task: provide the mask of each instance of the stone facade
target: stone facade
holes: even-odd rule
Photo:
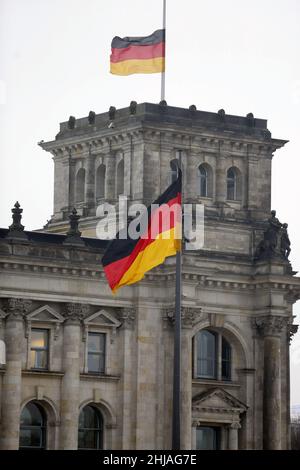
[[[223,112],[209,113],[146,103],[121,110],[62,123],[55,141],[40,144],[53,154],[55,169],[54,214],[42,232],[26,232],[22,226],[19,206],[15,205],[14,222],[10,228],[0,230],[0,301],[1,337],[6,341],[7,364],[0,368],[1,425],[1,449],[16,449],[19,445],[20,416],[27,403],[35,402],[44,410],[46,426],[45,448],[54,449],[76,449],[78,445],[78,421],[81,410],[89,403],[100,412],[103,420],[103,447],[107,449],[168,449],[171,445],[174,290],[175,286],[175,259],[171,258],[147,274],[140,283],[122,289],[113,297],[108,287],[100,264],[107,242],[89,236],[95,233],[97,204],[105,200],[117,205],[117,194],[127,194],[131,202],[151,202],[170,182],[170,163],[181,150],[184,170],[184,196],[186,201],[205,204],[205,240],[202,250],[183,251],[183,273],[181,415],[183,449],[196,449],[201,429],[216,429],[219,449],[286,449],[290,447],[289,384],[289,340],[294,330],[292,306],[300,296],[300,283],[287,258],[286,245],[282,251],[283,225],[273,230],[270,219],[271,161],[274,151],[284,145],[285,141],[273,139],[264,120],[248,117],[228,116]],[[201,331],[211,332],[217,341],[215,377],[200,376],[198,366],[198,338]],[[91,333],[105,334],[105,367],[99,374],[89,371],[87,342]],[[48,331],[48,361],[45,369],[31,367],[32,333],[38,329]],[[230,374],[223,378],[223,341],[230,346]],[[205,197],[199,190],[199,167],[202,163],[206,167],[207,185]],[[228,171],[234,167],[236,177],[234,198],[228,198]],[[77,214],[81,216],[79,232],[76,228]]]

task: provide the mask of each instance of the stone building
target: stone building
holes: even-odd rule
[[[141,283],[126,287],[113,296],[107,285],[101,265],[101,258],[107,242],[95,238],[98,205],[105,201],[116,204],[118,195],[127,195],[130,202],[151,202],[167,187],[173,175],[170,166],[180,151],[183,160],[185,202],[204,204],[205,214],[204,246],[199,250],[183,251],[183,273],[181,415],[183,449],[288,449],[290,445],[289,386],[289,342],[294,331],[292,306],[300,297],[300,282],[288,260],[290,249],[286,225],[280,223],[271,209],[271,163],[274,152],[287,143],[271,137],[266,121],[249,114],[245,117],[198,111],[195,106],[185,109],[159,104],[137,104],[132,101],[129,108],[117,110],[111,106],[109,112],[80,119],[71,118],[60,125],[60,130],[54,141],[39,144],[52,155],[54,162],[54,213],[42,231],[26,232],[21,221],[22,210],[17,203],[13,209],[13,222],[9,229],[0,229],[0,334],[6,345],[6,364],[0,368],[1,449],[34,448],[61,449],[92,448],[117,449],[168,449],[171,445],[173,338],[175,259],[171,258],[147,274]]]

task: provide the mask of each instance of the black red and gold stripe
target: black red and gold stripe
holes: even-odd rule
[[[164,72],[165,68],[165,30],[161,29],[146,37],[126,37],[122,38],[118,37],[114,37],[111,45],[110,68],[110,73],[118,75],[128,75],[138,73],[151,73]]]
[[[166,257],[174,255],[180,250],[181,244],[181,171],[179,171],[178,177],[153,204],[157,206],[154,211],[149,207],[146,214],[147,220],[147,230],[136,240],[130,238],[124,239],[120,239],[118,234],[115,239],[110,242],[102,259],[102,262],[107,279],[111,289],[115,293],[120,287],[135,283],[142,279],[147,271],[164,262]]]

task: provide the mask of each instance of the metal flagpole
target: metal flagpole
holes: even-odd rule
[[[165,100],[165,72],[161,72],[161,101]],[[163,0],[163,28],[165,32],[165,42],[166,40],[166,0]],[[166,46],[166,41],[165,43],[165,48]],[[165,58],[164,59],[165,61]]]
[[[176,253],[176,275],[175,298],[175,313],[174,336],[174,360],[173,383],[173,409],[172,432],[172,450],[179,450],[181,442],[180,436],[181,432],[180,419],[180,408],[181,402],[180,398],[181,366],[181,298],[182,288],[181,281],[182,259],[181,250]],[[182,172],[182,164],[181,151],[179,151],[178,161],[179,167]],[[181,249],[182,247],[182,239],[181,241]]]

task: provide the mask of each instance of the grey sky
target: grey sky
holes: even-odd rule
[[[40,228],[52,214],[53,184],[53,166],[50,156],[37,146],[37,141],[54,139],[60,121],[66,121],[71,114],[77,117],[87,116],[89,111],[105,112],[111,104],[118,108],[127,106],[132,99],[138,102],[158,102],[160,98],[160,74],[123,77],[109,75],[110,44],[113,36],[147,35],[162,26],[162,0],[86,0],[0,0],[0,188],[0,226],[5,227],[11,223],[10,209],[18,198],[24,210],[23,220],[27,229]],[[276,209],[279,220],[288,222],[292,248],[291,260],[295,270],[300,270],[300,224],[298,204],[300,197],[300,155],[299,111],[300,107],[300,2],[296,0],[253,0],[249,2],[237,0],[167,0],[167,51],[166,98],[169,105],[187,107],[194,103],[198,109],[213,111],[224,108],[227,113],[242,115],[253,112],[256,117],[268,119],[268,125],[274,137],[291,140],[287,146],[276,153],[273,162],[273,176],[272,207]],[[294,338],[291,351],[292,373],[292,403],[300,403],[300,332]],[[294,310],[300,324],[300,301]]]

